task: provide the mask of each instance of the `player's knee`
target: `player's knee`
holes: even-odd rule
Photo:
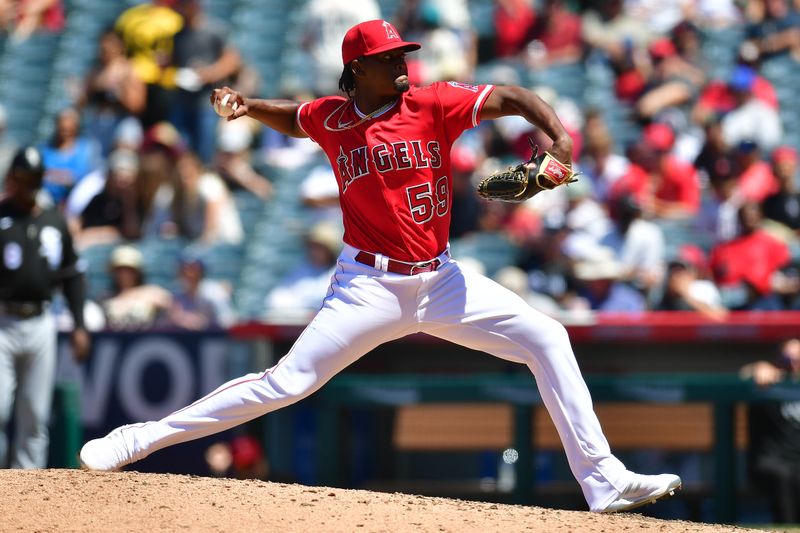
[[[548,316],[540,315],[535,323],[529,322],[529,324],[536,324],[531,326],[528,333],[530,345],[538,347],[542,351],[553,354],[567,352],[571,352],[571,346],[568,332],[564,325]]]
[[[569,334],[565,326],[561,323],[554,319],[550,319],[550,321],[548,324],[548,330],[552,337],[554,342],[565,346],[569,346],[570,342]]]
[[[525,325],[528,329],[527,333],[530,338],[550,343],[565,344],[569,345],[569,335],[563,324],[549,316],[531,309],[531,313],[522,317]]]
[[[292,376],[286,375],[280,372],[271,373],[267,372],[264,377],[268,387],[281,397],[294,401],[298,401],[314,392],[319,387],[314,380],[303,379],[303,374]]]

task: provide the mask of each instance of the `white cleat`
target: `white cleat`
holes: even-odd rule
[[[87,470],[98,471],[115,471],[132,462],[133,458],[129,452],[122,431],[128,426],[123,426],[114,430],[104,437],[91,440],[83,445],[79,455],[81,467]]]
[[[659,500],[673,495],[681,488],[682,484],[680,477],[672,474],[646,475],[631,473],[631,478],[624,492],[608,506],[599,512],[605,513],[622,512],[631,510],[649,504],[654,503]]]

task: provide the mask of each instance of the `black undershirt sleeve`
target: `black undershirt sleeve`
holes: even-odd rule
[[[62,291],[72,315],[75,329],[85,329],[84,317],[85,291],[85,280],[80,260],[76,251],[66,222],[62,219],[60,223],[63,236],[63,257],[59,276],[62,286]]]
[[[62,289],[65,299],[67,300],[68,306],[73,317],[75,329],[85,329],[83,308],[85,299],[85,288],[84,277],[82,273],[76,271],[73,275],[67,277],[63,280]]]

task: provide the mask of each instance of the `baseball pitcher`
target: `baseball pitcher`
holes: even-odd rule
[[[234,380],[162,420],[124,426],[86,444],[80,453],[84,467],[94,470],[114,470],[138,460],[159,449],[224,430],[293,403],[313,393],[343,369],[382,343],[419,331],[528,366],[560,436],[572,470],[592,511],[602,512],[625,511],[672,494],[682,485],[679,477],[667,474],[649,476],[632,473],[613,455],[594,412],[591,398],[575,359],[565,327],[488,278],[463,268],[450,255],[448,244],[452,188],[450,150],[461,133],[487,119],[519,114],[554,139],[551,151],[485,183],[476,194],[507,201],[520,201],[574,179],[571,167],[572,141],[551,108],[532,92],[519,87],[439,82],[423,88],[410,87],[405,55],[420,48],[419,43],[405,42],[389,22],[375,19],[352,27],[342,42],[343,72],[338,85],[347,96],[331,96],[304,103],[246,98],[228,88],[213,90],[210,103],[229,121],[247,115],[286,135],[311,138],[323,148],[337,176],[344,223],[344,246],[322,307],[290,350],[273,368]]]

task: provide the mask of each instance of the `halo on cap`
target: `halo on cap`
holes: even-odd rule
[[[343,64],[346,65],[358,57],[377,54],[388,51],[403,48],[411,51],[420,49],[421,45],[416,42],[407,42],[402,39],[394,26],[386,20],[372,20],[357,24],[348,30],[344,37],[342,44],[342,54]]]

